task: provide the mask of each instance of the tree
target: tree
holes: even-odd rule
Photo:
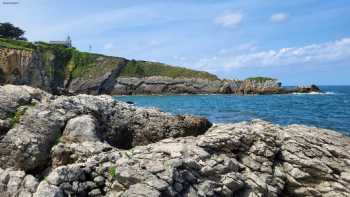
[[[19,28],[20,27],[16,27],[12,24],[7,22],[5,23],[0,23],[0,37],[11,39],[22,40],[26,40],[25,36],[24,38],[23,36],[25,32],[25,31]]]

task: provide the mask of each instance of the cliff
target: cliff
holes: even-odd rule
[[[0,84],[7,84],[28,85],[40,88],[55,94],[76,94],[80,93],[95,94],[142,94],[203,93],[254,94],[269,94],[298,92],[302,89],[290,90],[286,90],[281,87],[277,80],[268,78],[252,78],[245,80],[221,80],[216,76],[210,73],[162,64],[163,63],[129,60],[124,58],[107,56],[96,54],[81,52],[73,48],[69,48],[59,45],[49,44],[41,42],[33,43],[22,41],[9,40],[0,38]],[[304,92],[319,91],[317,88],[308,87],[303,89]]]
[[[70,96],[55,96],[38,89],[26,86],[0,85],[0,196],[62,197],[67,196],[147,196],[151,197],[164,196],[287,196],[350,196],[350,138],[334,131],[299,125],[293,125],[284,127],[259,120],[230,124],[213,125],[205,119],[191,116],[176,116],[153,109],[138,108],[105,95],[101,96],[82,95]]]

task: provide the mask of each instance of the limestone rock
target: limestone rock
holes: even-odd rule
[[[258,196],[350,196],[350,138],[334,131],[299,125],[281,126],[260,120],[230,124],[211,125],[206,119],[189,116],[176,116],[153,109],[140,108],[115,100],[109,96],[92,96],[86,95],[68,96],[53,96],[33,88],[12,86],[0,86],[1,99],[8,102],[0,103],[0,109],[4,109],[2,120],[8,119],[10,114],[26,107],[25,111],[19,114],[9,130],[5,132],[0,140],[0,194],[4,196],[32,196],[36,197],[53,196],[57,197],[68,196]]]
[[[0,113],[6,119],[21,108],[21,113],[18,114],[11,129],[5,133],[0,142],[0,167],[5,168],[11,167],[28,171],[40,171],[48,167],[48,160],[52,148],[60,142],[65,142],[60,147],[55,149],[52,154],[64,157],[66,158],[54,158],[54,165],[66,164],[108,149],[112,146],[120,148],[128,148],[138,145],[151,143],[167,137],[178,137],[190,135],[198,135],[204,132],[212,125],[205,119],[188,116],[173,116],[155,109],[144,109],[135,107],[115,100],[109,96],[95,96],[81,95],[69,97],[64,96],[56,97],[50,95],[38,89],[22,86],[5,85],[0,87],[0,100],[5,101],[0,103]],[[85,150],[80,152],[78,151],[81,142],[85,145]],[[73,152],[76,155],[70,159]]]

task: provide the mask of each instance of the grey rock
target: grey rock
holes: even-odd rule
[[[159,191],[155,190],[156,189],[151,189],[151,188],[143,184],[138,184],[140,183],[133,185],[130,186],[130,187],[125,193],[120,196],[125,197],[137,197],[141,196],[148,197],[156,197],[160,196],[160,195]]]
[[[41,181],[39,185],[37,190],[33,195],[33,197],[64,197],[63,191],[59,188],[56,186],[48,184],[49,183],[45,181]]]
[[[99,186],[103,186],[105,183],[105,178],[102,176],[99,176],[95,177],[93,181]]]
[[[7,184],[7,191],[11,193],[13,193],[19,190],[21,186],[23,179],[25,176],[25,172],[21,171],[10,171],[9,174],[9,180]]]
[[[99,190],[101,189],[94,189],[88,193],[88,196],[95,197],[95,196],[99,196],[103,193]]]
[[[65,96],[57,97],[52,96],[38,89],[22,86],[5,85],[0,87],[1,99],[5,101],[0,104],[1,113],[5,118],[10,114],[15,112],[19,106],[27,105],[25,111],[16,125],[5,134],[0,142],[0,167],[4,168],[13,167],[27,171],[39,171],[46,168],[51,150],[58,142],[64,142],[68,146],[63,145],[60,150],[56,150],[59,154],[52,153],[54,157],[61,154],[65,158],[58,158],[54,163],[54,167],[83,159],[94,154],[112,148],[102,144],[106,141],[111,146],[122,148],[129,148],[133,146],[151,143],[169,137],[178,137],[190,135],[198,135],[206,131],[211,124],[205,119],[188,116],[173,116],[155,109],[141,109],[115,100],[109,96],[93,96],[83,95],[68,97]],[[77,150],[81,141],[88,142],[86,141],[94,141],[98,151],[82,151],[81,154]],[[102,128],[96,129],[97,124],[102,125]],[[37,105],[30,105],[34,99]],[[98,116],[98,120],[92,116]],[[64,132],[62,140],[60,136]],[[76,146],[71,144],[76,142]],[[71,156],[72,152],[76,155]]]
[[[71,195],[72,196],[242,196],[350,196],[350,138],[334,131],[298,125],[282,126],[276,125],[260,120],[230,124],[218,124],[206,129],[211,125],[207,120],[189,116],[173,116],[155,109],[138,108],[116,100],[109,96],[91,96],[85,95],[56,97],[29,87],[0,86],[1,98],[11,100],[13,95],[23,97],[22,101],[12,100],[0,106],[6,120],[8,112],[24,107],[28,107],[16,124],[4,134],[0,142],[0,193],[5,196],[34,196],[38,197]],[[34,177],[46,177],[41,181]],[[26,106],[34,101],[38,104]]]
[[[62,166],[58,167],[52,172],[48,175],[47,180],[50,184],[58,186],[59,185],[64,182],[82,181],[85,181],[85,175],[84,171],[82,167],[78,165],[73,164],[68,167],[69,166]]]
[[[97,122],[95,118],[91,115],[83,115],[69,120],[66,125],[65,129],[63,132],[63,139],[62,140],[73,142],[94,141],[98,141],[96,127]]]
[[[39,184],[38,180],[34,177],[31,175],[26,175],[24,178],[23,183],[23,187],[27,189],[29,191],[33,193],[34,192],[35,192]]]

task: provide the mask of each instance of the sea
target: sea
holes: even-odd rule
[[[136,106],[147,107],[154,107],[158,108],[162,111],[169,112],[173,114],[186,114],[200,116],[208,118],[212,123],[232,123],[256,119],[262,119],[274,123],[282,125],[300,124],[322,128],[331,129],[345,134],[350,136],[350,86],[319,86],[323,93],[317,93],[276,95],[263,95],[245,96],[220,94],[214,95],[159,95],[137,96],[115,96],[114,98],[124,101],[132,101]]]

